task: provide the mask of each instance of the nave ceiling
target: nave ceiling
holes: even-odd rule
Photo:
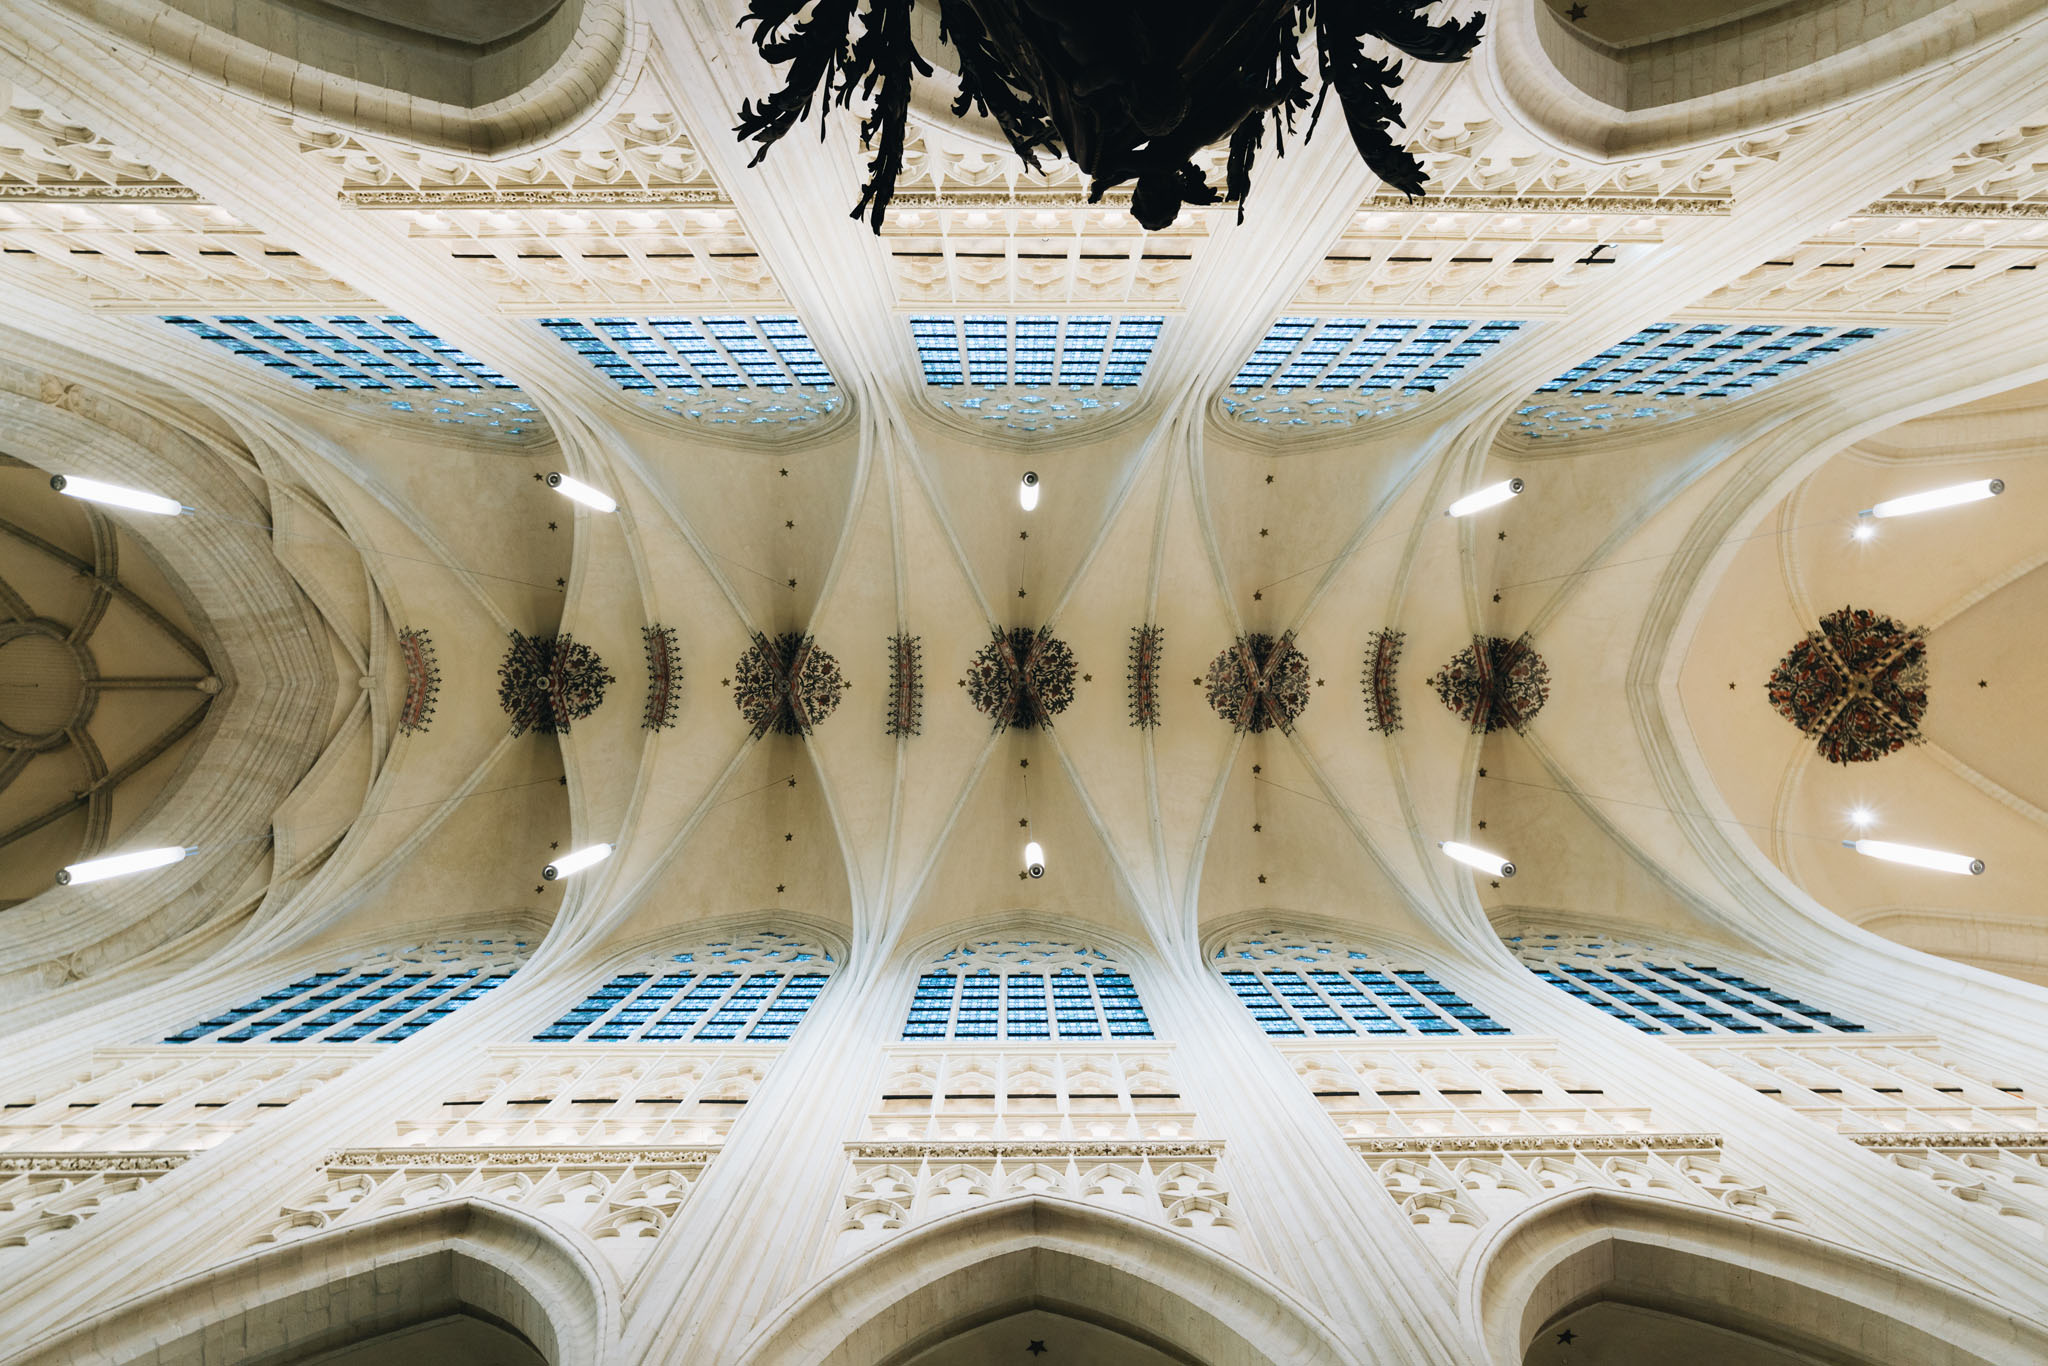
[[[1726,942],[1760,931],[1724,905],[1727,860],[1901,942],[2031,976],[2045,963],[2022,882],[2042,838],[2028,761],[2025,626],[2048,607],[2032,583],[2028,419],[2048,353],[2038,309],[2048,198],[2039,149],[2048,92],[2014,79],[2040,25],[2012,19],[2018,45],[1887,79],[1758,127],[1702,95],[1699,136],[1606,157],[1566,149],[1494,59],[1414,73],[1403,93],[1436,196],[1392,199],[1329,137],[1264,166],[1248,215],[1193,210],[1163,233],[1139,230],[1116,195],[1090,206],[1069,167],[1034,180],[972,126],[920,121],[907,182],[880,235],[843,220],[863,161],[847,129],[791,139],[753,171],[726,131],[728,110],[769,83],[718,6],[634,6],[618,63],[576,113],[515,145],[455,146],[400,100],[373,119],[257,99],[114,48],[31,43],[86,32],[64,5],[38,6],[0,52],[13,92],[0,126],[0,240],[10,361],[146,407],[227,458],[325,665],[288,800],[220,835],[241,856],[217,924],[263,944],[352,944],[492,920],[559,929],[579,943],[639,941],[696,922],[788,910],[831,926],[859,951],[922,943],[1021,909],[1189,951],[1222,926],[1290,909],[1393,937],[1490,943],[1490,921],[1565,918]],[[1763,700],[1771,664],[1839,598],[1932,626],[1928,745],[1833,772]],[[1075,318],[1158,319],[1136,384],[1110,384],[1118,342],[1085,384],[932,385],[916,319],[982,317],[1065,320],[1060,345],[1085,353]],[[1340,412],[1281,378],[1236,382],[1278,319],[1399,319],[1445,374],[1395,373]],[[1073,651],[1074,697],[1048,727],[997,732],[968,701],[965,670],[992,630],[1044,626]],[[807,735],[751,735],[733,694],[754,636],[811,635],[850,686]],[[498,691],[512,631],[589,648],[611,679],[562,734],[509,735]],[[1550,687],[1524,725],[1477,736],[1429,681],[1477,638],[1528,637]],[[1239,735],[1207,702],[1211,661],[1259,632],[1300,651],[1307,699],[1290,726]],[[1844,551],[1839,511],[1988,460],[2011,470],[2003,499]],[[1859,863],[1827,843],[1854,788],[1901,838],[1981,845],[1991,873],[1957,884]],[[10,959],[16,994],[152,949],[194,926],[136,932],[141,903]],[[1626,392],[1665,347],[1700,349],[1766,327],[1753,389]],[[1373,730],[1368,653],[1378,631],[1398,631],[1398,731]],[[1443,863],[1437,839],[1499,846],[1521,869],[1499,887]],[[1133,724],[1133,631],[1157,627],[1156,725]],[[917,638],[915,734],[897,735],[892,639]],[[674,632],[673,688],[649,728],[649,627]],[[548,853],[605,840],[619,851],[589,875],[543,883]],[[1525,493],[1471,520],[1442,516],[1452,498],[1514,476]],[[545,486],[559,469],[615,494],[616,514],[584,511]],[[754,353],[785,382],[683,385]],[[1453,367],[1447,355],[1494,319],[1517,324]],[[1504,47],[1544,10],[1500,5]],[[1024,839],[1047,848],[1047,877],[1022,876]],[[788,383],[810,346],[831,383]],[[1599,383],[1543,387],[1598,356]],[[197,523],[241,506],[196,491]],[[148,828],[177,840],[175,792]],[[1039,508],[1018,507],[1023,471],[1041,476]]]

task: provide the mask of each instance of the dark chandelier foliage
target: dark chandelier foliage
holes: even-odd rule
[[[1013,726],[1022,729],[1051,725],[1051,718],[1065,710],[1074,698],[1075,662],[1070,648],[1045,628],[1016,627],[1006,632],[995,628],[991,641],[971,660],[964,680],[971,704],[993,720],[997,732]]]
[[[1485,18],[1435,25],[1422,18],[1426,0],[936,0],[942,36],[958,52],[960,91],[952,112],[991,116],[1028,167],[1039,170],[1039,152],[1065,155],[1090,177],[1090,203],[1110,188],[1134,180],[1130,212],[1149,231],[1171,225],[1183,204],[1214,205],[1220,196],[1191,158],[1197,151],[1228,138],[1225,201],[1243,205],[1268,122],[1280,155],[1300,113],[1310,111],[1309,136],[1333,87],[1354,145],[1377,177],[1411,197],[1421,194],[1427,177],[1418,159],[1395,143],[1387,130],[1403,122],[1393,90],[1402,80],[1398,62],[1366,56],[1363,40],[1378,39],[1419,60],[1451,63],[1471,54]],[[872,154],[863,195],[853,211],[879,233],[900,172],[913,78],[933,73],[912,39],[913,0],[750,0],[755,45],[767,62],[789,65],[784,88],[739,110],[736,134],[760,144],[753,165],[817,105],[821,117],[859,97],[873,102],[860,131]],[[1300,49],[1312,28],[1321,89],[1313,100]]]
[[[1907,627],[1880,613],[1846,606],[1820,619],[1819,627],[1794,646],[1773,671],[1767,686],[1771,705],[1814,741],[1822,757],[1834,763],[1872,762],[1920,740],[1919,724],[1928,706],[1925,629]]]
[[[500,704],[511,720],[514,737],[531,730],[545,734],[569,732],[571,721],[584,719],[597,709],[614,677],[594,650],[573,640],[569,634],[528,637],[516,631],[510,633],[511,644],[500,666]]]
[[[835,658],[816,644],[812,636],[800,633],[787,633],[777,637],[755,635],[753,643],[734,666],[734,701],[757,740],[771,731],[803,737],[836,708],[849,685],[842,676]]]
[[[1206,691],[1210,706],[1238,732],[1260,733],[1272,728],[1287,734],[1309,700],[1310,668],[1304,654],[1295,647],[1291,631],[1276,639],[1262,632],[1241,636],[1214,659],[1207,672]]]
[[[1458,652],[1429,682],[1445,706],[1465,720],[1473,733],[1489,733],[1508,727],[1520,733],[1548,700],[1549,684],[1547,665],[1525,635],[1511,640],[1499,637],[1474,637],[1471,646]]]

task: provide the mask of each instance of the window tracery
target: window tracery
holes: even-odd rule
[[[1842,328],[1816,325],[1663,322],[1652,325],[1544,383],[1508,421],[1507,430],[1533,440],[1611,430],[1619,426],[1675,420],[1696,413],[1701,405],[1740,396],[1830,361],[1862,343],[1881,337],[1886,329],[1871,327]]]
[[[540,319],[540,325],[621,391],[658,405],[667,414],[710,425],[740,425],[755,429],[816,423],[836,412],[844,397],[800,320],[791,314],[753,316],[553,317]]]
[[[646,963],[612,976],[534,1038],[536,1042],[581,1043],[720,1041],[787,1042],[815,1003],[838,964],[829,950],[780,931],[767,930],[713,941],[649,959]]]
[[[1131,977],[1107,953],[1089,946],[1061,942],[988,940],[965,944],[948,951],[920,978],[902,1034],[906,1040],[966,1039],[1151,1038],[1153,1032]]]
[[[393,412],[427,414],[437,422],[481,429],[510,439],[544,434],[545,424],[537,406],[526,399],[517,382],[407,318],[396,315],[273,316],[269,317],[166,315],[162,321],[310,389],[371,397],[385,401]]]
[[[1285,316],[1276,320],[1237,371],[1220,400],[1224,414],[1242,423],[1276,426],[1341,426],[1407,410],[1474,367],[1526,325],[1518,321],[1450,319]]]
[[[1312,1035],[1411,1035],[1504,1034],[1510,1031],[1425,970],[1393,967],[1374,955],[1327,937],[1270,930],[1230,940],[1214,954],[1220,975],[1266,1033],[1280,1038]]]
[[[163,1043],[238,1043],[251,1042],[390,1043],[407,1038],[506,982],[524,961],[528,946],[521,940],[452,939],[374,955],[353,965],[317,971],[166,1037]]]
[[[1124,409],[1143,378],[1165,319],[1160,315],[1022,315],[978,314],[959,316],[920,314],[910,320],[926,385],[943,390],[975,390],[975,394],[944,393],[935,400],[956,416],[1022,433],[1045,432],[1101,419]]]
[[[1648,1034],[1865,1032],[1865,1027],[1769,987],[1746,975],[1702,961],[1703,957],[1609,940],[1549,933],[1508,936],[1507,945],[1539,979]]]

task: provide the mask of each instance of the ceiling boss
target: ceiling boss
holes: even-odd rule
[[[1174,222],[1183,204],[1245,203],[1252,167],[1270,119],[1276,152],[1302,111],[1309,111],[1309,136],[1333,87],[1359,155],[1381,180],[1412,197],[1422,194],[1427,172],[1389,133],[1404,121],[1392,90],[1403,80],[1398,62],[1367,56],[1363,40],[1377,39],[1418,60],[1462,61],[1477,45],[1485,16],[1436,25],[1419,16],[1431,0],[1206,0],[936,0],[941,36],[957,53],[960,91],[952,112],[992,117],[1019,156],[1036,171],[1040,151],[1068,157],[1091,178],[1090,200],[1132,181],[1131,213],[1148,231]],[[859,96],[872,101],[861,136],[873,154],[863,195],[852,212],[880,230],[900,172],[913,78],[934,74],[913,40],[914,0],[816,0],[802,19],[809,0],[753,0],[754,42],[768,62],[789,65],[783,89],[740,108],[735,133],[760,144],[754,164],[817,105],[822,114]],[[1219,193],[1191,158],[1196,152],[1228,138],[1226,183]],[[1312,29],[1321,90],[1312,97],[1300,47]]]

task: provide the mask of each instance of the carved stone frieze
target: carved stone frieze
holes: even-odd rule
[[[1222,1140],[1035,1140],[1027,1141],[929,1141],[848,1143],[848,1155],[863,1160],[900,1160],[926,1158],[957,1160],[1022,1160],[1078,1158],[1148,1158],[1156,1160],[1205,1159],[1221,1156],[1224,1146]]]
[[[1363,1154],[1543,1152],[1718,1152],[1722,1146],[1721,1135],[1696,1133],[1648,1134],[1605,1133],[1597,1134],[1447,1135],[1424,1135],[1393,1137],[1364,1137],[1347,1139],[1350,1147]]]
[[[448,1168],[567,1166],[587,1167],[628,1165],[705,1166],[720,1150],[713,1146],[664,1147],[605,1147],[582,1147],[373,1148],[342,1150],[331,1155],[326,1164],[329,1170],[348,1170],[439,1167]]]
[[[181,1151],[48,1152],[16,1152],[0,1153],[0,1175],[31,1173],[65,1174],[78,1173],[163,1174],[190,1160],[192,1153]]]

